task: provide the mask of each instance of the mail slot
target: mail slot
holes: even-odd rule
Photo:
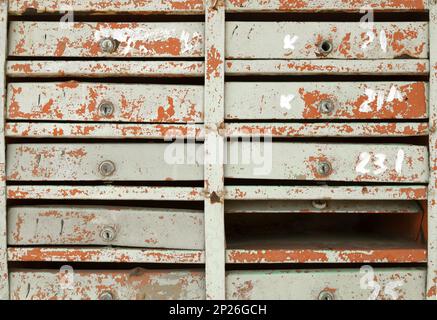
[[[236,271],[228,272],[226,279],[228,299],[243,300],[421,300],[425,299],[426,275],[426,268],[404,268],[391,269],[373,268],[367,265],[360,269],[279,270],[263,271]]]
[[[10,23],[9,36],[9,56],[24,57],[125,57],[204,57],[203,39],[204,27],[203,23],[111,23],[76,22],[72,25],[55,22],[45,22],[15,21]]]
[[[203,212],[199,211],[176,209],[160,209],[121,207],[64,206],[15,206],[8,209],[8,243],[13,246],[52,245],[106,245],[130,247],[180,249],[204,249],[204,237]]]
[[[375,22],[372,28],[361,27],[359,23],[339,22],[332,23],[318,22],[227,22],[226,27],[226,56],[230,59],[390,59],[399,58],[428,59],[428,22],[398,22],[394,23],[382,22]]]
[[[205,300],[205,281],[203,272],[194,270],[148,270],[139,268],[131,270],[78,270],[64,266],[57,270],[32,269],[24,270],[10,270],[9,276],[10,286],[10,296],[12,300],[158,300],[162,299],[171,300]]]
[[[133,122],[174,123],[200,123],[203,119],[203,86],[183,85],[131,85],[100,83],[88,83],[69,81],[70,82],[42,83],[14,83],[8,85],[7,118],[11,120],[52,121]]]
[[[381,119],[420,119],[425,120],[428,116],[428,84],[420,82],[315,82],[227,82],[226,87],[226,101],[225,110],[227,120],[276,120],[329,119],[350,120]],[[246,92],[251,94],[240,94]]]

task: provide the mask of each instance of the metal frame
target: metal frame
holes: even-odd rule
[[[429,136],[430,172],[428,194],[428,208],[427,212],[428,216],[428,258],[427,281],[427,299],[437,300],[437,200],[437,149],[437,61],[437,0],[432,0],[430,3],[430,78],[429,109],[429,125],[430,131]]]
[[[7,32],[8,8],[8,0],[0,0],[0,80],[0,149],[0,229],[0,299],[9,299],[9,288],[7,264],[7,254],[6,213],[6,190],[5,157],[4,119],[4,111],[6,91],[6,75],[5,70],[6,66]]]
[[[280,7],[277,0],[269,0],[267,10],[250,3],[239,7],[229,0],[205,0],[204,7],[200,4],[188,9],[182,9],[181,13],[197,13],[205,11],[205,62],[153,62],[105,61],[100,69],[96,69],[97,62],[76,61],[67,63],[60,61],[42,62],[37,65],[33,61],[10,62],[6,64],[7,52],[7,34],[8,0],[0,0],[0,102],[3,106],[0,110],[0,175],[0,299],[9,299],[9,288],[7,264],[9,252],[9,261],[71,261],[205,264],[206,274],[206,299],[226,299],[225,259],[232,263],[231,252],[226,253],[224,210],[224,200],[249,200],[316,199],[322,196],[330,199],[375,200],[411,199],[428,201],[427,213],[428,217],[427,298],[437,300],[437,85],[437,0],[419,1],[410,7],[394,7],[395,11],[430,10],[430,60],[418,59],[414,65],[411,60],[338,61],[325,60],[317,61],[287,61],[277,60],[225,61],[225,11],[228,6],[228,12],[301,11],[314,11],[324,1],[312,0],[309,7]],[[224,124],[225,71],[228,75],[268,74],[273,75],[293,75],[337,73],[342,74],[354,73],[367,74],[378,72],[382,67],[393,75],[412,74],[430,74],[429,99],[429,126],[412,123],[397,124],[396,131],[378,133],[382,136],[398,136],[409,135],[404,127],[414,131],[414,135],[429,136],[430,173],[428,190],[425,186],[336,187],[224,187],[224,167],[222,162],[214,162],[218,155],[223,155],[223,141],[230,136],[241,136],[245,134],[237,124]],[[61,75],[68,76],[101,77],[108,76],[107,65],[112,69],[110,76],[139,76],[143,77],[164,76],[200,76],[205,72],[205,111],[204,127],[196,126],[199,136],[205,142],[205,158],[211,160],[204,167],[205,188],[153,188],[139,187],[11,186],[6,189],[5,166],[5,131],[4,116],[6,75],[17,78],[29,76],[40,77]],[[6,198],[13,199],[128,199],[205,200],[205,250],[182,252],[175,250],[95,249],[45,249],[23,248],[7,250],[6,223]],[[333,134],[342,124],[328,124],[324,127],[315,124],[255,124],[252,129],[272,131],[272,127],[285,128],[287,132],[273,136],[343,136]],[[62,126],[67,133],[63,138],[84,138],[73,132],[68,124],[32,124],[33,137],[56,137],[56,126]],[[141,132],[130,136],[137,138],[161,138],[161,128],[150,125],[140,125]],[[118,138],[118,132],[113,125],[101,125],[95,138]],[[349,136],[375,135],[370,123],[366,129],[355,123]],[[29,129],[25,124],[17,123],[18,131],[14,131],[11,124],[6,125],[6,136],[19,137],[21,132]],[[347,11],[358,11],[344,3],[344,8],[332,8],[324,10],[343,9]],[[17,8],[12,8],[11,14],[22,14]],[[382,5],[374,9],[391,9]],[[325,3],[337,3],[330,0]]]
[[[205,105],[204,115],[205,131],[205,161],[204,168],[205,190],[205,253],[206,263],[205,267],[206,277],[206,299],[225,299],[225,242],[224,219],[224,171],[223,160],[224,124],[224,90],[225,86],[224,79],[225,69],[224,65],[225,57],[225,6],[223,0],[210,0],[206,9],[205,44],[206,48],[205,93],[205,101],[209,101]]]

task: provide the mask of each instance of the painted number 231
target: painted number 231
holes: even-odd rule
[[[362,152],[359,157],[359,161],[356,167],[356,172],[362,174],[366,174],[371,173],[375,175],[379,175],[384,173],[388,169],[386,165],[386,160],[387,156],[385,154],[379,153],[372,155],[367,152]],[[399,150],[396,158],[395,165],[395,169],[398,174],[402,174],[402,168],[405,156],[404,150]],[[369,165],[371,162],[373,165],[373,170],[371,170]]]

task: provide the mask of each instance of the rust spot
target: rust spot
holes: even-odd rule
[[[210,200],[211,204],[222,203],[223,200],[219,197],[215,191],[210,194]]]
[[[208,55],[207,62],[207,66],[206,75],[208,80],[210,80],[212,76],[213,77],[217,78],[221,75],[219,67],[223,62],[223,61],[219,52],[213,45],[209,51],[208,49],[207,57]]]

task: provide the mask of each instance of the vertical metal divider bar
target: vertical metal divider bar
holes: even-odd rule
[[[437,190],[436,192],[437,184],[437,0],[430,0],[429,38],[430,48],[430,60],[429,111],[429,143],[430,165],[430,173],[428,195],[427,225],[428,227],[428,257],[427,280],[427,298],[437,300]]]
[[[1,105],[0,112],[0,173],[1,177],[0,182],[0,299],[5,300],[9,299],[9,290],[7,254],[7,248],[6,211],[6,184],[5,161],[5,143],[4,124],[5,120],[4,113],[6,94],[6,68],[7,46],[7,32],[8,10],[8,0],[0,0],[0,103]]]
[[[225,237],[224,214],[224,140],[224,101],[225,25],[225,7],[224,0],[205,0],[205,61],[205,108],[204,117],[205,133],[204,146],[205,150],[204,156],[205,204],[204,210],[205,218],[205,260],[206,296],[207,300],[225,300]]]

